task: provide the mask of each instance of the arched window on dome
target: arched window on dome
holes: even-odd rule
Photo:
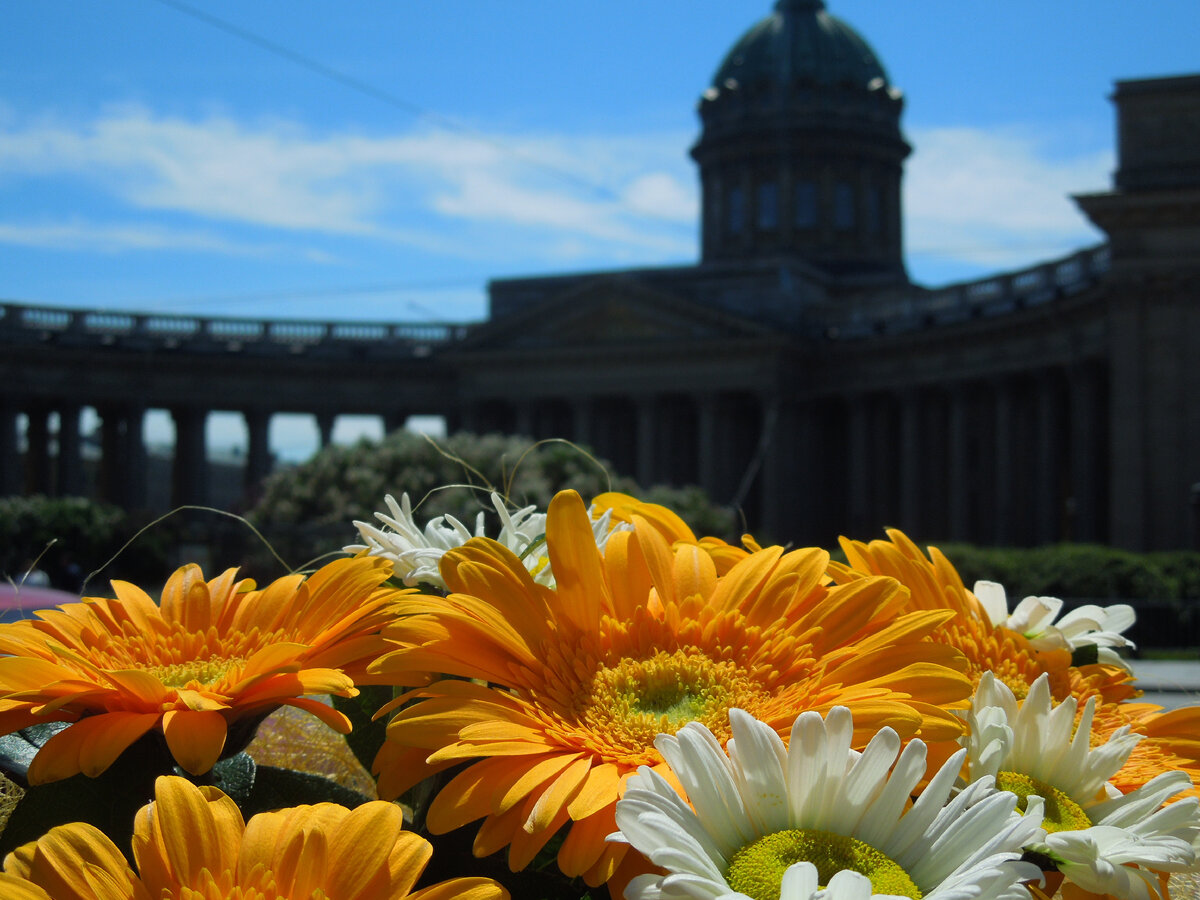
[[[779,224],[779,210],[778,185],[773,181],[761,183],[757,188],[757,209],[756,222],[758,230],[775,230]]]
[[[797,228],[812,228],[816,226],[818,221],[817,186],[813,180],[800,180],[795,184],[793,192],[793,225]]]
[[[855,199],[853,186],[848,182],[840,181],[835,184],[834,201],[834,212],[833,223],[836,230],[843,231],[849,231],[855,228]]]

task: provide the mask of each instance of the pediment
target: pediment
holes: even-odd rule
[[[655,288],[651,288],[625,276],[596,277],[570,288],[524,311],[487,324],[478,330],[471,341],[470,350],[485,350],[581,347],[585,346],[699,342],[744,337],[765,337],[771,334],[769,329]]]

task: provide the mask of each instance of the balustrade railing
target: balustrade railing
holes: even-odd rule
[[[283,346],[300,353],[310,348],[370,345],[390,353],[424,356],[441,346],[453,344],[466,336],[472,326],[459,323],[426,323],[334,322],[306,320],[264,320],[151,313],[139,313],[41,307],[12,303],[0,303],[0,342],[58,341],[110,345],[124,341],[155,345],[174,350],[211,350],[214,346],[237,352],[251,353]]]
[[[874,334],[916,330],[936,325],[1002,314],[1047,303],[1057,298],[1074,294],[1096,282],[1109,268],[1110,258],[1108,245],[1082,250],[1063,259],[1047,262],[1031,268],[974,281],[950,285],[931,292],[908,294],[893,298],[867,300],[849,312],[844,318],[830,323],[831,336],[842,338],[866,337]]]
[[[82,343],[115,344],[126,340],[181,350],[210,351],[215,348],[244,353],[271,352],[282,346],[298,354],[317,348],[368,346],[399,355],[425,356],[465,338],[473,326],[459,323],[401,323],[301,320],[270,320],[53,308],[7,303],[0,304],[0,342],[70,340]],[[876,334],[916,330],[975,318],[995,316],[1042,304],[1087,288],[1109,269],[1109,248],[1105,244],[1027,269],[928,291],[915,291],[895,297],[868,299],[821,324],[827,336],[839,339],[861,338]]]

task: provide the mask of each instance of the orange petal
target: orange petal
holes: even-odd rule
[[[158,848],[162,856],[162,867],[174,881],[185,886],[197,884],[202,868],[218,875],[226,862],[221,835],[207,799],[200,789],[185,779],[177,776],[159,776],[155,783],[155,803],[139,824],[153,832],[150,844]]]
[[[106,873],[119,884],[127,886],[132,878],[132,873],[126,860],[109,838],[87,823],[73,823],[52,829],[38,841],[30,861],[28,878],[42,887],[56,900],[91,900],[95,897],[88,879],[88,869],[94,870],[101,880]]]
[[[603,565],[586,509],[578,493],[567,489],[556,494],[548,506],[546,526],[547,549],[555,577],[558,598],[562,611],[581,630],[594,629],[602,611],[611,610],[611,602],[603,574]]]
[[[219,758],[227,737],[227,722],[221,713],[212,711],[170,710],[163,715],[163,732],[170,750],[177,763],[186,771],[195,776],[209,771]]]
[[[476,877],[466,877],[445,881],[422,889],[408,896],[409,900],[509,900],[510,893],[490,878]]]
[[[302,698],[290,698],[283,704],[307,711],[315,716],[332,729],[342,734],[348,734],[352,729],[352,724],[347,716],[321,700],[300,697]]]
[[[95,777],[108,768],[122,752],[153,727],[159,721],[159,714],[153,713],[111,712],[84,718],[50,738],[37,754],[30,766],[28,776],[30,784],[42,784],[67,778],[82,771],[91,777]]]
[[[532,811],[524,824],[524,831],[533,834],[549,828],[551,824],[574,798],[583,784],[592,765],[591,756],[574,761],[562,774],[556,778],[537,800]]]
[[[330,869],[324,889],[327,896],[349,900],[365,900],[378,896],[377,889],[390,887],[389,857],[403,829],[403,813],[398,805],[382,801],[374,801],[358,807],[345,818],[335,833],[329,835]],[[410,863],[420,871],[432,855],[432,847],[427,841],[411,844],[414,856]]]

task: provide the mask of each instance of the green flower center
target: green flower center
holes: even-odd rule
[[[230,669],[244,664],[246,660],[239,658],[214,657],[207,660],[198,660],[189,662],[147,667],[146,671],[155,677],[166,687],[180,689],[193,684],[204,687],[209,687],[221,681]]]
[[[848,869],[866,876],[871,882],[873,894],[890,894],[921,900],[922,893],[904,869],[882,852],[863,842],[847,836],[818,830],[787,830],[768,835],[742,848],[734,855],[726,875],[726,880],[731,888],[756,900],[779,900],[783,876],[791,865],[806,860],[817,868],[819,884],[824,885],[839,871]]]
[[[610,665],[601,665],[575,695],[573,703],[588,733],[603,737],[592,747],[607,759],[635,764],[658,762],[653,743],[659,733],[673,734],[690,721],[701,721],[723,741],[728,738],[728,712],[733,706],[753,710],[760,704],[764,691],[742,668],[730,660],[715,660],[692,647],[671,651],[659,651],[646,658],[620,658]]]
[[[1064,792],[1035,778],[1019,773],[1003,771],[996,775],[996,785],[998,789],[1013,792],[1018,798],[1017,807],[1022,813],[1026,812],[1029,797],[1034,794],[1043,798],[1046,812],[1041,826],[1049,833],[1090,828],[1093,824],[1081,807]]]

